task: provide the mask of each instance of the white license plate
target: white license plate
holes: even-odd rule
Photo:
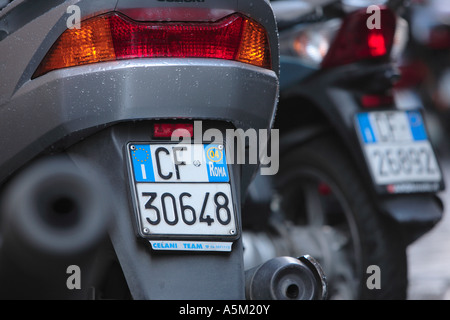
[[[375,184],[385,186],[387,192],[394,193],[426,192],[438,190],[442,179],[441,171],[428,137],[421,113],[417,111],[389,111],[385,112],[377,112],[359,113],[356,117],[357,128],[362,146]]]
[[[149,239],[209,239],[214,240],[221,239],[228,240],[236,238],[238,232],[233,197],[225,154],[224,146],[217,144],[169,144],[129,143],[127,147],[130,161],[130,169],[135,200],[135,208],[139,234],[143,237]]]

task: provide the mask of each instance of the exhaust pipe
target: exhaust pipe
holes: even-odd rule
[[[246,298],[250,300],[322,300],[326,299],[327,293],[327,287],[326,278],[320,266],[316,260],[308,255],[299,258],[287,257],[280,257],[274,258],[256,267],[246,271]]]
[[[105,188],[107,184],[101,184],[99,177],[92,172],[80,171],[68,158],[48,158],[27,169],[13,180],[4,194],[1,209],[0,240],[0,299],[83,299],[88,297],[89,283],[94,271],[94,261],[96,250],[106,237],[109,219],[109,211]]]

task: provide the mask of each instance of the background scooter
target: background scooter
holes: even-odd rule
[[[407,245],[428,231],[442,218],[442,204],[435,194],[444,188],[441,171],[428,137],[423,114],[417,107],[407,111],[397,109],[392,91],[393,85],[399,78],[396,62],[407,40],[407,23],[395,13],[402,9],[402,1],[320,1],[273,1],[280,32],[281,68],[281,97],[275,126],[280,129],[280,171],[272,178],[259,175],[250,189],[247,203],[248,209],[266,213],[267,220],[260,223],[260,228],[248,226],[245,243],[249,249],[246,258],[247,263],[256,263],[261,257],[282,252],[295,253],[309,252],[322,264],[329,283],[329,299],[405,299],[407,291]],[[367,27],[373,12],[367,10],[370,4],[376,4],[381,22],[380,29]]]

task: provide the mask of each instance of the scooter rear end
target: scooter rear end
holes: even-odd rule
[[[0,249],[0,274],[5,283],[3,295],[13,294],[8,288],[20,288],[20,279],[14,266],[23,264],[21,253],[31,250],[37,260],[50,254],[55,257],[36,271],[24,269],[28,279],[46,278],[56,294],[66,293],[68,298],[80,298],[63,281],[69,263],[75,266],[86,257],[90,264],[80,264],[82,274],[90,274],[82,281],[83,297],[102,298],[167,299],[245,299],[245,286],[241,234],[241,198],[258,167],[258,163],[245,164],[233,160],[228,154],[249,153],[249,143],[239,144],[237,130],[269,130],[273,123],[278,94],[278,43],[275,20],[268,1],[157,2],[150,4],[146,1],[78,1],[74,7],[63,1],[52,1],[41,7],[36,2],[16,0],[0,13],[3,38],[0,42],[0,52],[7,63],[1,64],[0,113],[1,142],[0,171],[1,191],[9,191],[4,203],[0,234],[10,234]],[[85,189],[102,206],[99,215],[107,217],[90,247],[96,250],[80,250],[83,259],[70,261],[70,243],[82,236],[81,227],[91,209],[80,195]],[[70,179],[64,172],[56,176],[48,169],[40,179],[62,182],[28,185],[31,197],[25,198],[17,181],[27,181],[43,168],[35,165],[38,159],[48,164],[56,156],[62,156],[61,167],[76,168],[82,175],[92,177],[74,191],[62,188]],[[61,238],[57,254],[45,240],[41,246],[34,247],[35,234],[28,231],[23,223],[16,223],[13,235],[6,231],[12,220],[10,199],[20,199],[26,203],[23,214],[32,217],[39,236],[50,230]],[[14,291],[14,297],[39,297],[43,289],[38,286]],[[30,236],[26,243],[15,242],[23,234]],[[68,25],[80,14],[79,25]],[[58,222],[63,215],[69,220],[66,225]],[[47,217],[50,208],[54,215]],[[99,237],[106,231],[108,237]]]

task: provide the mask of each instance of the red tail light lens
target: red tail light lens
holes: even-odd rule
[[[174,132],[177,137],[193,137],[193,124],[175,123],[159,123],[154,125],[154,132],[153,136],[156,138],[170,138],[174,134]]]
[[[367,25],[367,21],[370,16],[365,10],[358,10],[346,17],[343,24],[322,63],[322,67],[327,68],[351,63],[365,59],[383,57],[388,55],[392,49],[396,27],[396,17],[392,11],[381,6],[380,11],[380,29],[375,28],[369,29]]]
[[[387,53],[386,42],[385,44],[385,39],[382,33],[377,30],[374,32],[370,32],[367,38],[367,42],[369,51],[369,56],[372,57],[376,57],[385,55]]]
[[[260,24],[239,14],[234,14],[215,22],[139,22],[117,13],[111,13],[95,17],[81,22],[81,29],[68,29],[58,39],[44,59],[34,75],[39,76],[53,70],[62,68],[99,62],[125,59],[169,57],[174,58],[214,58],[238,61],[266,68],[271,68],[270,50],[266,31]]]

